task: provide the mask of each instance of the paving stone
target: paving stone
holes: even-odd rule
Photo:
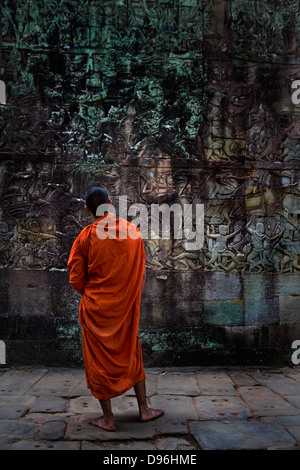
[[[190,422],[190,429],[191,433],[201,448],[205,450],[255,450],[266,449],[273,446],[292,446],[296,445],[295,439],[286,431],[281,426],[275,425],[268,425],[255,421],[240,421],[228,422],[204,421],[202,422]]]
[[[298,408],[299,408],[299,412],[300,410],[300,395],[293,396],[289,395],[286,395],[287,402],[288,400],[290,403]]]
[[[198,419],[198,416],[193,399],[192,397],[185,397],[173,395],[156,395],[150,398],[151,407],[161,409],[164,411],[164,415],[159,418],[155,421],[157,431],[161,434],[187,434],[187,420],[191,420]]]
[[[64,436],[64,432],[66,425],[63,421],[52,421],[44,424],[39,434],[38,438],[41,440],[58,440],[63,438]]]
[[[281,394],[285,396],[294,395],[300,395],[300,383],[288,377],[273,375],[274,376],[261,377],[260,382],[274,391]]]
[[[116,397],[111,400],[111,404],[113,413],[116,419],[119,417],[123,420],[123,416],[131,416],[133,420],[134,419],[139,419],[139,414],[138,405],[136,397],[130,396],[123,395]]]
[[[178,372],[173,372],[171,373],[167,373],[161,374],[157,376],[158,383],[157,388],[157,394],[162,395],[166,394],[170,394],[188,396],[197,396],[200,392],[198,384],[196,375],[193,373],[185,373],[183,381],[182,378],[182,373]]]
[[[85,372],[81,369],[63,369],[59,368],[57,369],[49,369],[48,373],[41,378],[35,385],[31,390],[31,393],[37,395],[47,394],[47,395],[51,394],[64,397],[68,397],[72,396],[73,392],[80,383],[81,385],[83,378]]]
[[[25,415],[28,410],[28,408],[26,407],[12,405],[8,408],[9,407],[0,407],[0,419],[16,419],[21,417]]]
[[[13,420],[6,420],[2,419],[4,420],[0,420],[0,439],[34,439],[37,433],[40,428],[40,425],[32,423],[25,422]]]
[[[20,395],[22,396],[16,395],[4,395],[0,397],[0,419],[15,419],[24,416],[29,409],[32,405],[35,399],[35,397]]]
[[[56,442],[48,441],[49,442],[43,441],[39,441],[21,440],[14,443],[7,443],[4,450],[80,450],[80,442],[70,442],[60,441]]]
[[[152,451],[157,451],[157,448],[152,443],[142,441],[118,443],[110,442],[101,443],[97,443],[86,441],[82,442],[81,450],[94,450],[125,451],[143,450]]]
[[[53,413],[58,412],[62,413],[66,411],[67,403],[67,402],[64,398],[57,396],[49,396],[41,395],[43,396],[37,398],[34,402],[31,409],[31,412],[38,412]]]
[[[112,439],[117,440],[139,439],[137,440],[153,439],[155,435],[154,422],[151,421],[144,423],[139,422],[136,415],[133,418],[132,415],[124,415],[123,418],[115,418],[116,432],[111,433],[89,424],[89,419],[98,417],[100,413],[92,415],[85,415],[84,419],[77,423],[68,423],[65,435],[65,440],[73,440],[108,441]]]
[[[300,442],[300,425],[289,425],[288,427],[287,425],[285,429],[294,437],[296,441]]]
[[[69,409],[70,413],[80,414],[93,413],[98,413],[98,415],[102,414],[101,408],[98,400],[92,396],[88,397],[84,396],[85,397],[78,397],[70,400],[70,407]],[[137,401],[135,396],[120,395],[122,396],[115,397],[111,401],[112,411],[115,416],[121,415],[125,412],[126,413],[132,410],[138,417],[138,406]]]
[[[156,440],[155,443],[158,450],[197,450],[197,448],[185,439],[183,438],[168,437],[164,437]]]
[[[292,368],[284,368],[283,371],[284,375],[285,375],[290,378],[299,382],[300,382],[300,371],[299,367],[296,366]]]
[[[91,391],[87,387],[86,379],[84,377],[81,381],[70,390],[69,397],[89,396],[91,396]]]
[[[245,405],[239,397],[227,396],[221,396],[217,395],[215,396],[201,396],[194,399],[196,404],[200,420],[221,420],[228,419],[232,420],[241,419],[246,419],[251,417],[252,415],[249,409]]]
[[[300,412],[298,415],[288,416],[282,416],[276,417],[278,416],[270,417],[263,417],[261,418],[261,422],[268,424],[279,424],[284,426],[293,425],[299,425],[300,427]]]
[[[18,370],[16,369],[7,370],[4,374],[0,376],[0,391],[1,395],[11,394],[12,393],[15,395],[20,395],[24,394],[38,381],[48,372],[47,369],[24,369],[26,368]]]
[[[70,404],[69,409],[70,413],[84,414],[85,413],[97,413],[95,412],[101,413],[101,408],[98,400],[96,399],[92,396],[82,396],[84,397],[71,398],[70,400]]]
[[[236,395],[237,393],[234,387],[234,383],[231,379],[228,374],[221,370],[212,370],[208,369],[197,373],[198,382],[200,387],[201,395]]]
[[[257,382],[254,378],[245,371],[239,371],[233,370],[228,373],[228,375],[237,387],[244,386],[251,386],[256,384]]]
[[[27,413],[25,417],[23,417],[23,421],[33,422],[39,424],[44,424],[48,422],[55,421],[64,421],[65,423],[70,422],[77,422],[79,418],[79,416],[78,415],[74,415],[70,413]]]
[[[262,386],[256,386],[252,387],[240,387],[239,392],[244,400],[247,404],[255,416],[282,416],[293,415],[299,414],[299,409],[289,403],[284,399],[280,396],[271,390],[266,387]]]

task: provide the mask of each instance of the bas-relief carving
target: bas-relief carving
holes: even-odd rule
[[[217,173],[208,169],[173,170],[171,160],[166,154],[159,160],[151,159],[138,170],[128,167],[121,178],[130,178],[122,189],[131,188],[130,202],[141,201],[150,207],[152,203],[188,203],[196,199],[205,205],[205,241],[203,249],[193,252],[187,250],[185,240],[165,239],[154,233],[146,242],[147,267],[151,269],[202,270],[233,272],[246,270],[255,272],[264,270],[276,272],[298,271],[300,248],[299,225],[299,185],[297,172],[286,171],[281,173],[280,183],[269,170],[257,170],[250,175],[245,172],[237,177],[233,169]],[[34,269],[65,268],[71,244],[84,225],[90,221],[82,219],[83,201],[70,192],[75,183],[72,174],[66,172],[64,182],[55,182],[55,164],[4,162],[1,169],[1,212],[0,249],[1,264],[15,268]],[[114,168],[94,174],[92,182],[106,187],[113,197],[121,194],[120,172]],[[132,179],[131,175],[135,178],[135,186]]]
[[[34,162],[27,163],[10,161],[1,163],[1,179],[0,250],[0,258],[1,266],[23,269],[48,269],[52,268],[65,269],[70,249],[75,237],[87,223],[83,218],[83,201],[71,193],[72,176],[61,169],[57,169],[54,164],[42,164]]]
[[[171,171],[166,158],[156,166],[147,166],[141,169],[140,180],[140,194],[136,196],[145,201],[145,196],[151,197],[148,201],[159,203],[187,203],[197,197],[198,201],[205,204],[205,243],[201,250],[191,252],[187,250],[185,240],[167,240],[157,235],[145,241],[147,265],[148,269],[205,270],[227,272],[249,271],[254,272],[266,271],[275,272],[294,272],[299,270],[300,241],[299,230],[299,183],[295,182],[298,175],[288,171],[282,172],[281,178],[267,170],[246,171],[236,176],[234,170],[216,173],[212,171],[200,169]]]

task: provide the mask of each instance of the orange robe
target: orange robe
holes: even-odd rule
[[[70,252],[68,264],[71,285],[82,295],[79,310],[79,318],[82,328],[82,341],[87,385],[94,397],[104,400],[117,396],[127,391],[137,383],[145,379],[140,341],[138,337],[138,330],[140,311],[141,288],[145,269],[145,254],[143,242],[139,231],[134,225],[123,219],[116,219],[113,214],[109,214],[99,218],[92,224],[84,228],[75,241]],[[116,225],[116,237],[100,239],[97,231],[101,224],[107,228],[110,223]],[[138,238],[125,238],[123,233],[129,230],[133,230]]]

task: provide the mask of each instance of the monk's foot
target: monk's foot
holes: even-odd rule
[[[113,420],[107,420],[103,417],[99,417],[101,418],[93,419],[89,420],[89,424],[93,425],[100,428],[111,432],[115,431],[116,428]]]
[[[163,411],[159,409],[146,408],[145,410],[141,410],[140,415],[140,419],[143,423],[144,422],[155,419],[163,415]]]

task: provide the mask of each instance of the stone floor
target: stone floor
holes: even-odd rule
[[[133,390],[111,401],[117,428],[116,432],[110,433],[89,425],[87,419],[101,415],[99,403],[90,393],[86,387],[83,369],[55,368],[0,368],[0,450],[132,450],[164,451],[233,450],[252,450],[265,449],[300,450],[300,366],[277,368],[214,367],[204,368],[157,368],[147,369],[147,393],[150,405],[164,409],[164,415],[159,419],[145,423],[139,422],[136,401]]]

